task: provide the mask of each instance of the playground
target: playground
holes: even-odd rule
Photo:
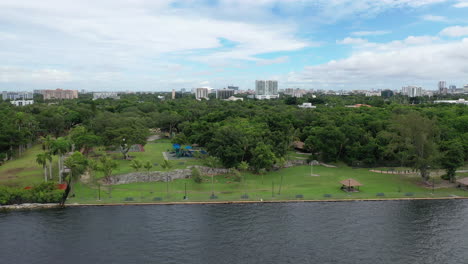
[[[172,151],[169,151],[163,152],[163,155],[166,160],[174,160],[187,159],[199,157],[201,155],[205,155],[209,154],[204,150],[190,145],[183,146],[179,144],[173,144],[172,147]]]

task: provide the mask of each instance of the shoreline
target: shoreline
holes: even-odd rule
[[[193,205],[216,204],[244,204],[267,203],[312,203],[323,202],[327,203],[340,202],[362,202],[385,201],[400,201],[423,200],[464,200],[468,199],[468,197],[440,197],[436,198],[428,197],[421,197],[419,198],[380,198],[358,199],[335,199],[313,200],[279,200],[257,201],[244,201],[240,200],[232,201],[203,201],[171,202],[137,203],[139,202],[131,203],[94,203],[80,204],[76,203],[70,204],[65,204],[64,207],[77,207],[100,206],[129,206],[136,205],[134,206],[147,205]]]
[[[80,204],[76,203],[70,204],[66,204],[62,206],[59,204],[38,204],[40,203],[28,204],[0,205],[0,212],[20,211],[63,208],[70,207],[94,207],[117,206],[127,206],[172,205],[194,205],[217,204],[250,204],[273,203],[317,203],[354,202],[366,202],[389,201],[401,201],[424,200],[467,200],[468,197],[456,196],[458,197],[440,197],[436,198],[430,197],[408,198],[391,198],[347,199],[335,199],[313,200],[286,200],[250,201],[237,200],[233,201],[202,201],[170,202],[160,202],[138,203],[139,202],[131,203],[92,203]]]

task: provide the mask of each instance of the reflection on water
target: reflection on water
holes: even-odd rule
[[[40,211],[0,213],[1,263],[125,263],[373,263],[466,263],[468,256],[468,201],[443,200],[439,201],[395,201],[373,202],[307,203],[216,205],[133,206],[72,208]]]

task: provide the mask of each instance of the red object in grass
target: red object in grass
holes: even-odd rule
[[[32,187],[31,186],[27,186],[23,188],[26,190],[32,189]]]
[[[57,189],[64,190],[66,190],[67,186],[66,182],[65,184],[57,184]]]

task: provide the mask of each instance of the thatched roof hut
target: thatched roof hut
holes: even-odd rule
[[[362,184],[357,181],[353,179],[350,178],[342,181],[339,182],[343,185],[342,186],[341,189],[348,192],[359,192],[359,187],[364,185]]]
[[[293,144],[294,148],[300,150],[304,150],[305,148],[305,143],[301,141],[294,141]]]

